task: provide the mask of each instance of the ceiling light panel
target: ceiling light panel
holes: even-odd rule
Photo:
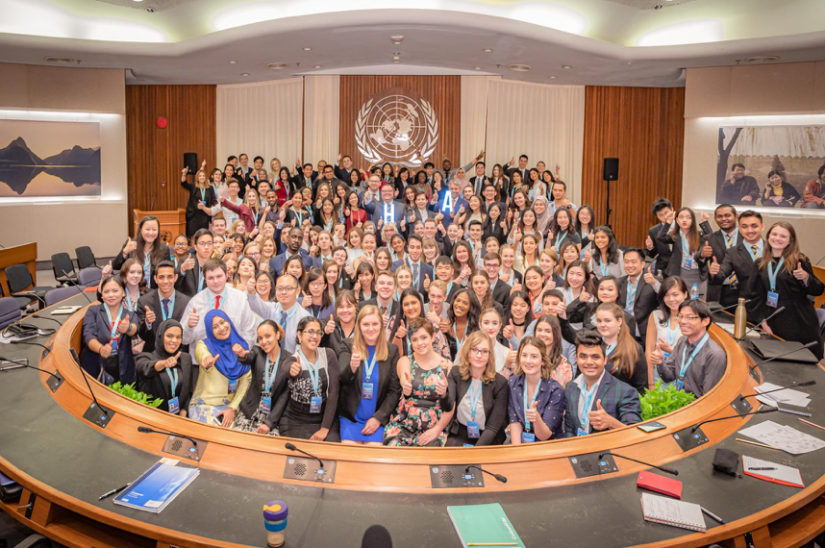
[[[629,7],[641,10],[653,10],[657,9],[657,6],[668,7],[668,8],[697,1],[695,0],[606,0],[608,1]]]
[[[175,8],[197,1],[195,0],[115,0],[95,0],[98,2],[111,5],[136,9],[147,9],[152,8],[156,12]]]

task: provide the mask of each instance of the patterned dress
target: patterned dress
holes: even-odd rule
[[[411,396],[406,396],[401,399],[396,413],[385,428],[384,433],[384,444],[394,446],[419,446],[419,436],[436,425],[441,418],[442,410],[440,401],[441,397],[436,394],[436,383],[443,370],[440,364],[432,370],[427,370],[420,368],[410,355],[411,363],[412,389]],[[438,438],[429,444],[430,448],[444,446],[447,435],[446,431],[442,431]]]

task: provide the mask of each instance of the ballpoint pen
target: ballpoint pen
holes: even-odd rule
[[[722,519],[716,515],[705,508],[704,507],[700,507],[702,512],[712,519],[723,525],[727,523]]]
[[[127,483],[127,484],[121,487],[112,490],[100,496],[99,499],[101,501],[127,488],[131,485],[131,483]]]

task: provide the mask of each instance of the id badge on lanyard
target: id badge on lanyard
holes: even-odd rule
[[[272,408],[272,400],[271,396],[264,396],[263,395],[262,400],[264,411],[266,414],[270,413]]]
[[[180,410],[179,399],[176,395],[168,401],[168,406],[170,414],[179,414]]]
[[[310,403],[310,413],[317,414],[321,412],[322,402],[323,404],[323,398],[320,396],[312,396]]]

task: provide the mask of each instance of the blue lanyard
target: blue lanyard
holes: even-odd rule
[[[163,302],[164,299],[158,294],[159,298],[161,302],[161,310],[162,320],[165,321],[169,319],[173,314],[174,307],[175,303],[175,294],[174,289],[170,300],[170,304],[168,308],[169,312],[168,316],[164,311]]]
[[[298,224],[299,228],[302,224],[303,216],[303,214],[295,210],[294,206],[290,208],[294,214],[298,219]]]
[[[778,273],[780,272],[784,263],[784,256],[778,261],[776,270],[774,271],[772,262],[768,262],[768,273],[770,284],[771,291],[774,292],[776,291],[776,281]]]
[[[606,266],[606,268],[603,262],[600,253],[599,260],[599,266],[603,276],[607,276],[609,272],[610,265],[609,260]]]
[[[589,431],[589,414],[593,399],[596,393],[596,388],[599,386],[600,382],[596,382],[588,391],[586,388],[586,381],[582,390],[584,394],[584,406],[582,416],[580,420],[584,431]]]
[[[563,231],[559,231],[557,235],[555,245],[558,249],[561,245],[567,236],[569,231],[565,230]]]
[[[457,346],[456,350],[457,354],[466,339],[468,326],[469,326],[469,316],[466,321],[465,326],[463,333],[462,340],[461,338],[460,342],[456,336],[456,346]]]
[[[107,316],[110,326],[111,331],[110,336],[111,339],[116,339],[115,335],[117,332],[117,325],[121,317],[123,310],[123,305],[121,304],[115,320],[112,319],[111,313],[108,306],[104,304],[103,306]]]
[[[368,363],[366,360],[363,360],[364,368],[364,382],[368,381],[372,375],[374,368],[376,364],[377,352],[373,354],[372,361]]]
[[[609,356],[615,349],[617,345],[618,341],[617,342],[607,346],[606,352],[606,356]]]
[[[666,336],[670,346],[673,347],[679,336],[681,330],[677,330],[675,334],[671,327],[672,318],[668,319]]]
[[[254,221],[254,223],[257,227],[258,222],[259,212],[251,208],[249,208],[249,209]]]
[[[135,299],[135,304],[134,308],[132,305],[132,301],[129,289],[126,286],[125,290],[126,294],[126,305],[128,310],[133,311],[134,311],[137,305],[137,301],[140,297],[140,293],[138,288],[137,294],[138,292],[137,299]]]
[[[453,281],[451,280],[448,285],[447,288],[446,294],[446,298],[449,298],[450,293],[453,285]]]
[[[528,403],[528,382],[526,376],[524,378],[523,403],[525,418],[525,431],[529,432],[531,428],[530,423],[526,418],[526,414],[528,410],[536,400],[539,394],[542,381],[540,378],[534,390],[534,392]]]
[[[468,394],[470,406],[471,421],[475,421],[476,416],[476,412],[477,406],[482,394],[482,382],[477,379],[471,379],[471,385],[470,390]]]
[[[144,271],[144,277],[149,284],[151,276],[151,259],[150,254],[146,253],[143,265]]]
[[[687,370],[709,339],[709,334],[705,333],[686,361],[687,341],[683,348],[682,357],[682,362],[680,370],[679,378],[683,379]]]
[[[688,258],[690,258],[690,252],[688,242],[686,236],[680,232],[682,252],[683,257],[683,261]]]
[[[280,347],[278,353],[275,360],[271,361],[267,356],[266,363],[266,367],[264,372],[265,378],[265,392],[269,394],[277,372],[277,366],[279,362],[280,352]]]
[[[175,397],[176,389],[178,383],[179,377],[179,372],[174,368],[166,368],[165,370],[169,378],[171,386],[171,391],[172,397]]]
[[[309,374],[314,394],[318,394],[320,379],[319,368],[317,362],[317,353],[316,356],[316,361],[311,364],[301,349],[299,349],[299,353],[305,362],[307,367],[307,370]]]
[[[198,290],[201,291],[203,290],[205,279],[202,268],[198,261],[196,259],[196,267],[198,270]]]
[[[633,305],[635,301],[635,297],[637,289],[638,283],[638,277],[635,284],[631,284],[629,277],[628,276],[627,287],[627,296],[625,310],[632,315],[633,311]]]
[[[202,201],[206,206],[205,201],[206,203],[206,189],[200,188],[199,189],[201,196]]]

